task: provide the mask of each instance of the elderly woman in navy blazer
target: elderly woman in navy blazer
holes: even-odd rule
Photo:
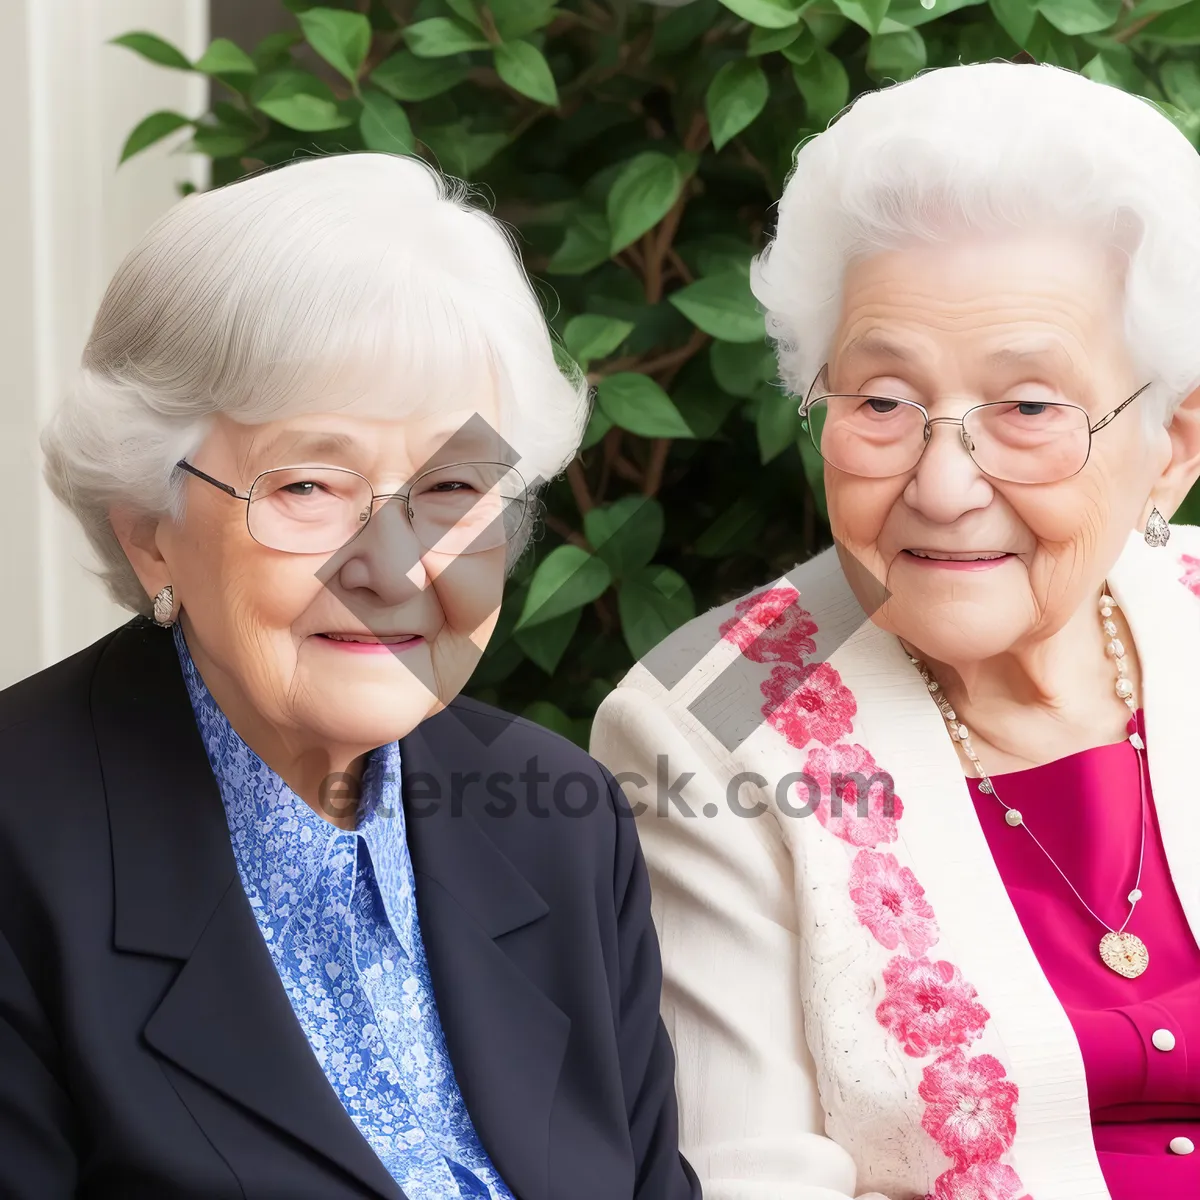
[[[94,645],[0,695],[0,1194],[17,1200],[95,1199],[694,1200],[700,1192],[677,1147],[672,1052],[659,1015],[660,967],[634,822],[612,776],[580,750],[543,728],[458,696],[495,626],[505,575],[530,534],[530,496],[572,458],[587,416],[586,387],[559,374],[540,308],[500,226],[418,160],[369,154],[313,159],[182,201],[152,229],[119,269],[102,303],[75,386],[44,437],[50,485],[78,516],[100,557],[111,594],[140,615]]]

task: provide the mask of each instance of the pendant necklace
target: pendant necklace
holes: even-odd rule
[[[1099,957],[1114,972],[1131,979],[1139,976],[1148,968],[1149,952],[1143,940],[1127,930],[1137,904],[1143,896],[1140,887],[1144,858],[1147,812],[1145,745],[1136,728],[1127,735],[1138,763],[1141,816],[1141,839],[1137,871],[1132,890],[1128,894],[1129,912],[1121,926],[1115,930],[1089,906],[1051,855],[1028,827],[1020,811],[1005,804],[972,747],[967,727],[958,721],[957,716],[923,662],[910,655],[910,659],[933,697],[952,737],[961,747],[979,775],[979,792],[994,796],[1005,810],[1005,822],[1012,828],[1023,828],[1064,881],[1086,911],[1107,931],[1099,943]],[[1106,640],[1106,654],[1114,660],[1117,673],[1115,693],[1132,712],[1136,711],[1133,685],[1129,679],[1124,647],[1118,636],[1116,624],[1112,619],[1115,602],[1106,591],[1100,598],[1099,611]]]

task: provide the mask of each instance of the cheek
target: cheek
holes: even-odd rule
[[[832,472],[826,475],[826,495],[832,535],[847,548],[869,554],[879,553],[878,547],[890,514],[902,495],[904,479],[868,480]]]
[[[505,578],[504,548],[461,556],[438,563],[431,554],[424,560],[429,576],[429,585],[435,596],[445,622],[444,633],[470,638],[482,648],[495,625],[498,609],[502,601]]]

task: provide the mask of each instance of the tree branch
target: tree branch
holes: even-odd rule
[[[577,456],[567,468],[566,474],[576,504],[581,514],[585,514],[595,507],[595,503],[589,491],[582,463]]]
[[[585,537],[570,528],[565,521],[552,514],[546,513],[542,519],[546,526],[566,541],[592,553],[592,547]]]
[[[663,472],[672,443],[672,439],[666,438],[653,439],[650,458],[642,488],[643,494],[650,496],[656,495],[662,483]]]

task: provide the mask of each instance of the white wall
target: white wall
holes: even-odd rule
[[[0,362],[5,370],[0,409],[0,688],[90,643],[130,615],[109,602],[88,569],[90,554],[82,536],[42,483],[37,431],[57,402],[77,361],[106,282],[148,223],[178,199],[177,184],[184,180],[204,185],[204,160],[175,153],[187,131],[116,168],[121,148],[132,126],[152,111],[170,108],[194,117],[206,108],[207,85],[200,76],[155,67],[108,40],[121,33],[144,29],[169,39],[194,60],[207,44],[207,0],[0,0],[0,109],[5,115],[0,192]]]

